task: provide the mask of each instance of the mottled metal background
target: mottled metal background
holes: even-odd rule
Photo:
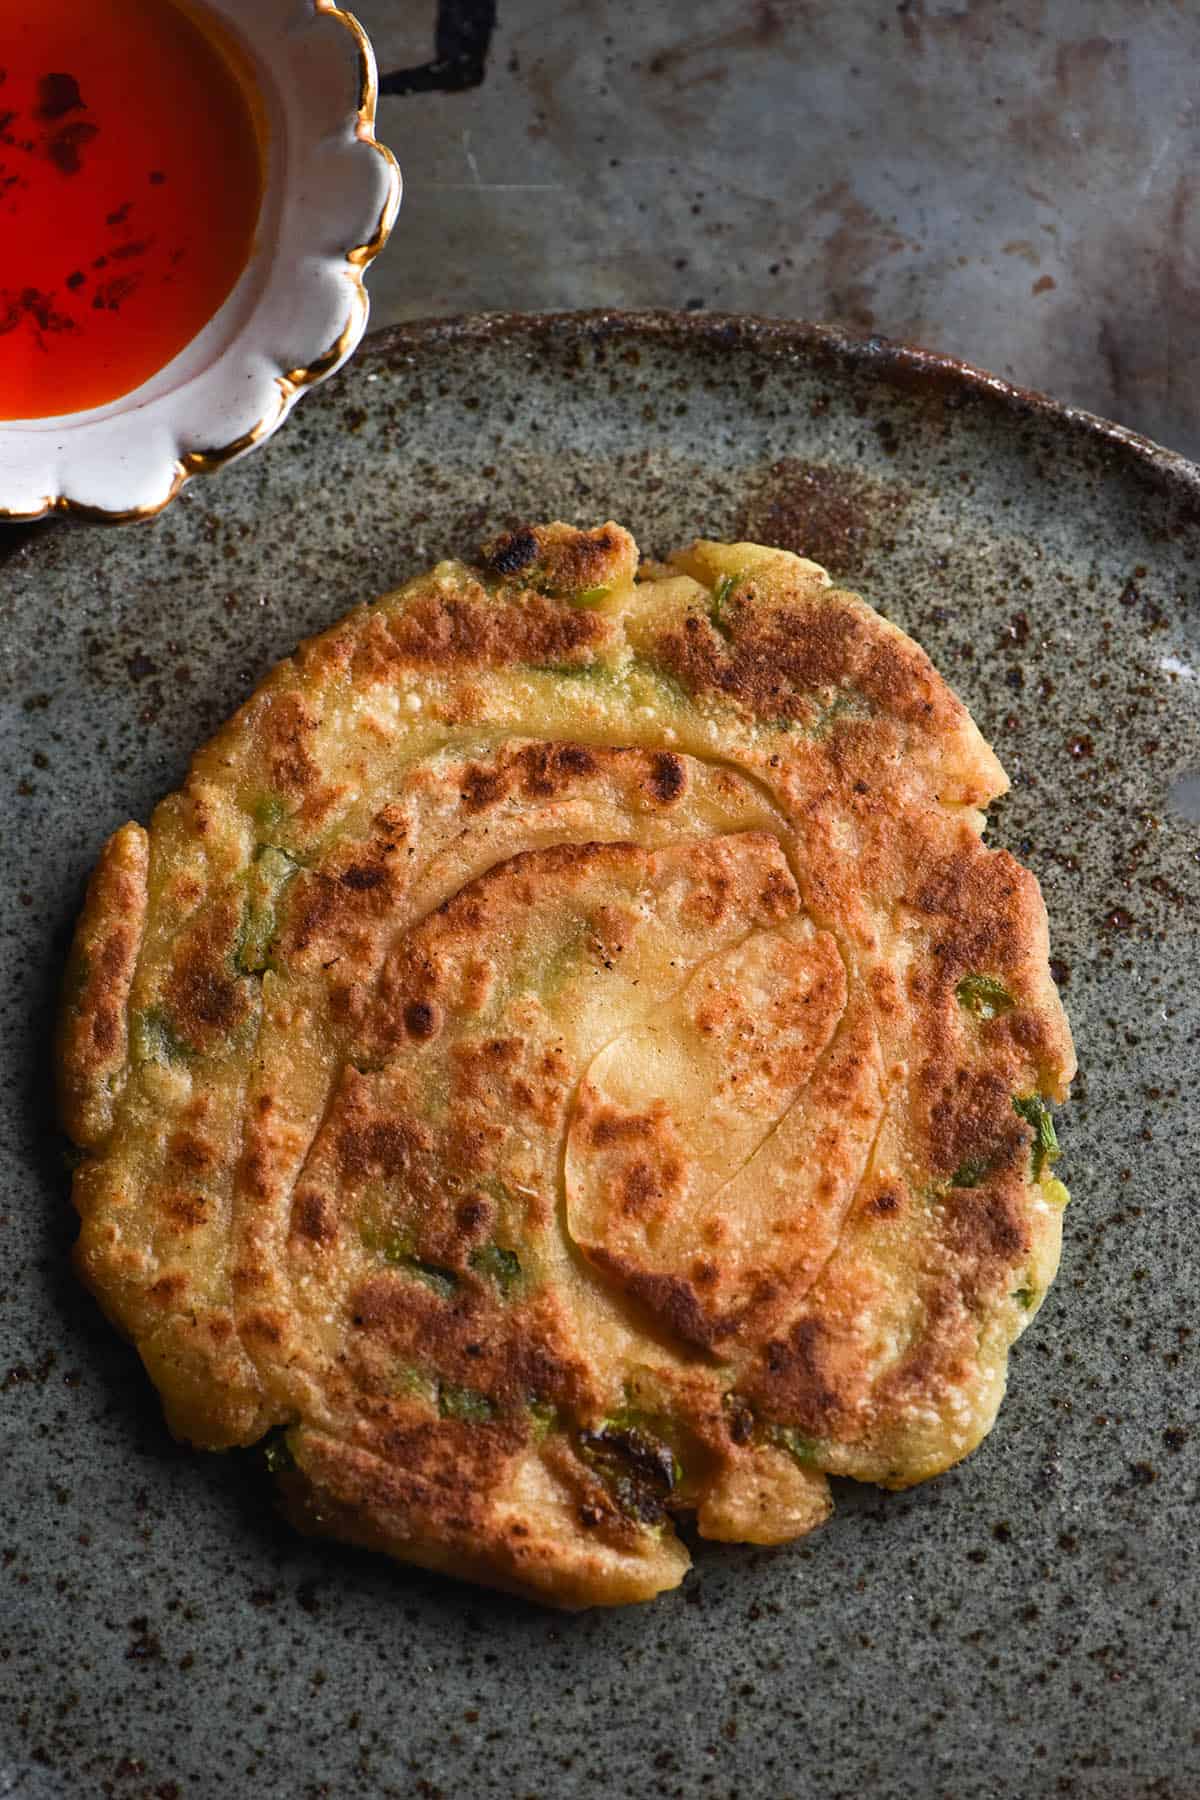
[[[1196,1621],[1200,1613],[1200,1471],[1196,1080],[1200,973],[1200,474],[1171,456],[928,359],[784,327],[599,318],[414,327],[374,342],[259,455],[186,493],[158,522],[131,530],[62,526],[0,534],[0,840],[8,873],[0,894],[0,1751],[0,1795],[27,1800],[460,1800],[1044,1800],[1195,1800],[1200,1788]],[[972,708],[1015,780],[991,830],[1040,874],[1083,1070],[1061,1124],[1071,1204],[1061,1278],[1013,1357],[1012,1388],[995,1432],[968,1463],[905,1496],[838,1482],[836,1518],[806,1542],[774,1553],[701,1544],[685,1587],[645,1608],[565,1618],[291,1535],[250,1455],[197,1456],[171,1445],[144,1373],[70,1275],[68,1184],[51,1104],[50,1037],[61,962],[86,873],[106,832],[177,784],[192,750],[296,639],[440,555],[530,514],[594,520],[613,512],[658,552],[704,529],[761,535],[818,555],[918,636]]]
[[[1123,422],[1191,455],[1200,450],[1200,12],[1191,0],[626,0],[354,0],[396,93],[381,102],[380,129],[404,167],[407,197],[395,240],[372,276],[376,323],[485,308],[704,307],[835,321],[950,352]]]

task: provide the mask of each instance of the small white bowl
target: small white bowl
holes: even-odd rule
[[[190,0],[190,10],[214,15],[250,56],[268,122],[264,194],[252,256],[232,292],[212,320],[173,360],[136,389],[101,407],[43,419],[0,423],[0,521],[32,520],[57,510],[113,521],[145,519],[161,511],[192,475],[211,472],[258,446],[281,425],[301,393],[338,369],[360,341],[369,315],[363,272],[388,238],[400,203],[401,181],[395,158],[373,138],[378,79],[371,45],[357,19],[330,0]]]

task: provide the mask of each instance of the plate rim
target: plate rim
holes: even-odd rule
[[[862,333],[836,324],[742,312],[601,308],[534,311],[496,310],[419,317],[382,326],[365,335],[355,360],[464,343],[479,346],[528,338],[564,340],[585,335],[597,343],[636,335],[674,348],[704,345],[723,352],[735,347],[820,360],[870,372],[900,389],[937,390],[987,402],[1014,419],[1060,425],[1093,445],[1117,451],[1187,497],[1200,501],[1200,464],[1125,425],[1031,387],[1025,387],[958,356],[875,333]]]

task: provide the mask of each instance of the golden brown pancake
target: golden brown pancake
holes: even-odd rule
[[[1064,1200],[1048,1103],[1064,1098],[1075,1061],[1048,963],[1045,913],[1033,875],[982,841],[983,809],[1007,784],[993,753],[918,646],[811,563],[777,550],[703,543],[642,571],[630,535],[611,523],[587,533],[559,524],[520,530],[354,613],[274,670],[143,829],[127,824],[102,852],[75,942],[61,1032],[63,1117],[78,1146],[79,1269],[111,1317],[136,1342],[178,1437],[212,1449],[267,1440],[289,1512],[302,1526],[566,1607],[640,1600],[678,1583],[689,1562],[671,1519],[692,1514],[702,1536],[771,1545],[805,1533],[829,1514],[828,1473],[902,1488],[946,1469],[980,1443],[999,1408],[1009,1351],[1054,1278]]]

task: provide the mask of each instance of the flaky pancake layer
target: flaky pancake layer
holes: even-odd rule
[[[612,523],[586,533],[558,524],[520,530],[355,612],[284,662],[196,759],[182,789],[110,840],[94,873],[69,969],[60,1045],[63,1119],[83,1154],[75,1180],[81,1273],[144,1358],[176,1435],[212,1449],[267,1440],[289,1511],[300,1525],[567,1607],[642,1599],[678,1583],[689,1562],[671,1519],[694,1514],[701,1536],[769,1544],[801,1535],[829,1514],[829,1473],[901,1488],[942,1471],[975,1447],[996,1418],[1010,1348],[1057,1270],[1063,1203],[1049,1103],[1063,1099],[1075,1063],[1049,967],[1045,913],[1034,876],[981,839],[985,808],[1007,781],[977,729],[916,644],[810,562],[759,545],[698,543],[665,564],[641,565],[630,535]]]

